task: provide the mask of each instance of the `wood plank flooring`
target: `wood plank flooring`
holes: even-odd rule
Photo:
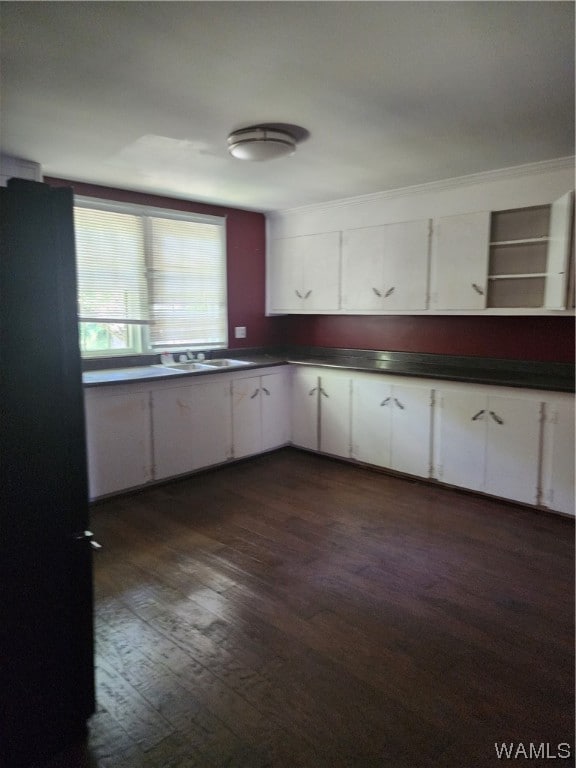
[[[574,755],[574,522],[464,493],[390,476],[307,453],[288,449],[98,505],[93,511],[93,528],[104,549],[95,556],[98,710],[91,723],[88,747],[52,763],[50,768],[266,768],[324,768],[388,766],[395,768],[462,768],[500,765],[494,742],[549,743],[549,751],[568,741]],[[531,765],[550,765],[550,761],[530,760]]]

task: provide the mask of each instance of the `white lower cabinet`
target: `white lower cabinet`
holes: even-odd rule
[[[479,393],[473,388],[460,390],[438,391],[436,398],[436,460],[435,475],[437,479],[453,485],[479,491],[484,488],[484,470],[486,447],[486,423],[484,419],[486,411],[485,395]]]
[[[293,369],[291,381],[291,413],[292,443],[296,446],[313,450],[319,450],[319,420],[318,397],[319,377],[318,370],[305,367],[297,367]]]
[[[566,394],[560,394],[548,397],[545,404],[546,415],[544,431],[543,485],[542,504],[550,509],[572,515],[575,513],[575,419],[574,396]]]
[[[351,397],[352,379],[349,373],[342,371],[335,372],[323,371],[320,377],[318,393],[320,417],[320,434],[319,447],[322,452],[332,455],[349,458],[351,453],[351,426],[350,422],[351,410]]]
[[[154,479],[160,479],[185,473],[204,467],[224,462],[231,457],[232,449],[230,393],[230,379],[224,376],[216,376],[212,379],[185,385],[158,388],[152,391],[152,408],[154,455]]]
[[[330,372],[324,369],[296,368],[292,374],[292,443],[297,446],[338,456],[350,457],[350,417],[351,379],[350,374],[340,371]]]
[[[288,396],[288,374],[282,370],[281,372],[258,376],[237,378],[232,381],[233,457],[238,458],[263,452],[287,444],[290,439]]]
[[[447,484],[575,515],[574,472],[574,396],[570,394],[426,380],[301,365],[243,373],[217,374],[200,378],[86,389],[85,406],[90,497],[96,498],[279,447],[290,442],[296,446],[421,477],[433,477]]]
[[[475,386],[463,386],[459,388],[440,390],[437,395],[436,426],[436,477],[446,483],[534,505],[538,503],[539,487],[540,443],[542,402],[535,397],[498,394]]]
[[[359,374],[353,380],[352,420],[352,456],[359,461],[422,477],[429,477],[431,465],[431,448],[432,390],[429,386],[390,384],[386,377],[376,374]]]
[[[85,409],[90,498],[94,498],[145,484],[153,478],[152,441],[150,411],[150,393],[145,391],[126,391],[103,387],[88,389],[85,394]]]

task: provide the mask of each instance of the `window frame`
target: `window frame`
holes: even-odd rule
[[[224,338],[221,343],[208,346],[200,344],[177,345],[161,344],[153,345],[151,341],[150,330],[151,321],[140,323],[117,323],[126,325],[131,345],[126,348],[88,351],[81,351],[82,359],[97,359],[138,355],[148,355],[159,354],[164,348],[172,353],[189,349],[206,350],[227,348],[229,339],[228,308],[227,224],[227,215],[220,216],[181,211],[173,209],[105,199],[81,195],[74,195],[74,207],[79,207],[137,216],[141,220],[143,228],[144,255],[147,291],[147,303],[150,310],[153,294],[152,283],[153,279],[151,239],[149,218],[160,218],[195,223],[216,225],[220,231],[223,265],[223,283],[222,287],[225,311]]]

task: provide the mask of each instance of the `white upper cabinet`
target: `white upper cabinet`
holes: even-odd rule
[[[381,314],[410,312],[414,314],[443,313],[537,314],[569,309],[568,285],[573,267],[570,257],[574,196],[571,191],[553,203],[513,209],[489,210],[356,228],[350,213],[343,231],[271,239],[268,262],[268,309],[272,312],[296,313]]]
[[[552,204],[531,207],[446,217],[434,220],[431,268],[431,296],[430,309],[435,310],[513,310],[559,310],[566,309],[573,196],[572,191]]]
[[[270,311],[302,313],[337,311],[340,307],[340,232],[326,233],[280,239],[272,241],[270,248],[271,256],[268,263],[269,272],[268,279]]]
[[[569,192],[551,205],[547,260],[544,304],[547,309],[564,309],[567,305],[567,289],[572,218],[574,206],[574,197],[573,192]]]
[[[433,224],[431,275],[431,297],[430,308],[436,310],[480,310],[486,308],[487,283],[490,230],[490,212],[485,211],[436,219]]]
[[[344,231],[342,239],[343,252],[342,259],[342,309],[346,311],[370,311],[374,313],[407,310],[425,310],[427,306],[428,272],[429,220],[420,220]]]
[[[530,166],[502,169],[457,179],[451,179],[274,212],[267,216],[268,313],[392,314],[523,315],[574,314],[574,255],[569,243],[573,236],[574,180],[574,164],[568,157]],[[320,284],[317,288],[306,273],[307,266],[318,267]],[[325,247],[334,254],[341,237],[341,261],[335,256],[324,261]]]

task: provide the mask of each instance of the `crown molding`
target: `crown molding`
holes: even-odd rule
[[[467,186],[563,170],[574,169],[576,157],[572,156],[558,158],[472,174],[447,179],[346,198],[341,198],[326,202],[275,210],[267,212],[266,216],[272,218],[279,216],[316,212],[338,208],[364,204],[382,200],[445,190]]]

